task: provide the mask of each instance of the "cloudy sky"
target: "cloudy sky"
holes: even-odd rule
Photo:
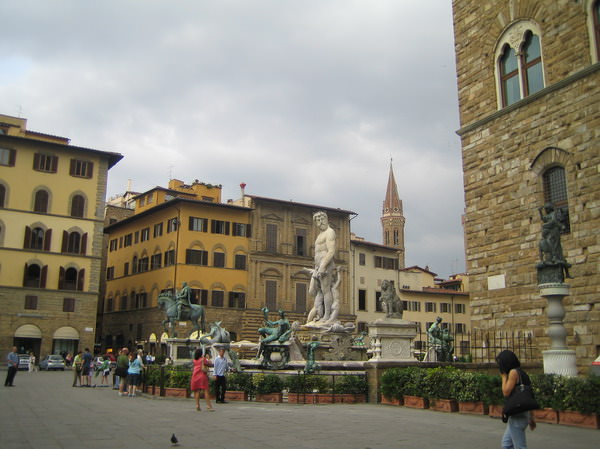
[[[125,191],[130,178],[137,192],[168,183],[168,178],[223,184],[223,200],[240,197],[239,183],[244,182],[249,194],[342,208],[359,213],[352,223],[352,231],[370,241],[381,243],[380,219],[391,159],[404,207],[407,265],[426,266],[443,277],[465,270],[461,220],[463,198],[456,85],[450,1],[350,0],[187,0],[87,1],[6,0],[1,3],[0,52],[0,113],[27,118],[31,130],[69,137],[74,145],[122,153],[125,158],[109,172],[108,196]]]

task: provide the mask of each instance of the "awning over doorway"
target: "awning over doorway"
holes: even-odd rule
[[[15,332],[15,337],[20,338],[42,338],[42,332],[36,325],[27,324],[19,327]]]
[[[77,340],[80,338],[79,335],[78,331],[74,328],[69,326],[65,326],[56,330],[53,337],[55,339],[73,340]]]

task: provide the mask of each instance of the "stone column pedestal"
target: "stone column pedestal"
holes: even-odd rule
[[[551,349],[543,352],[544,373],[549,374],[556,374],[568,376],[576,376],[577,372],[575,350],[569,350],[566,344],[566,340],[567,332],[563,324],[563,320],[565,316],[565,311],[562,302],[563,298],[569,294],[569,285],[564,283],[547,283],[538,285],[542,297],[546,298],[548,302],[548,306],[547,310],[549,322],[548,334],[551,339]]]
[[[414,322],[402,319],[390,318],[384,318],[368,323],[369,336],[371,340],[371,352],[373,355],[370,361],[413,361],[415,360],[411,352],[411,343],[416,335],[416,326]]]

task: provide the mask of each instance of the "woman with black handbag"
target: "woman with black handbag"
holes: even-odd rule
[[[528,424],[532,432],[536,427],[536,423],[534,417],[528,410],[514,412],[511,399],[518,390],[523,391],[523,389],[531,385],[530,377],[520,368],[520,362],[516,355],[510,350],[504,350],[495,358],[499,367],[502,380],[502,392],[505,399],[505,409],[503,415],[503,422],[507,422],[507,426],[502,439],[502,449],[527,449],[525,430]]]

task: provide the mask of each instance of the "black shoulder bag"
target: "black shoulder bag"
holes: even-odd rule
[[[505,401],[502,418],[505,423],[510,416],[523,412],[538,409],[540,408],[534,396],[533,391],[530,385],[525,385],[522,381],[521,373],[518,369],[519,378],[518,382],[515,386],[510,396]]]

